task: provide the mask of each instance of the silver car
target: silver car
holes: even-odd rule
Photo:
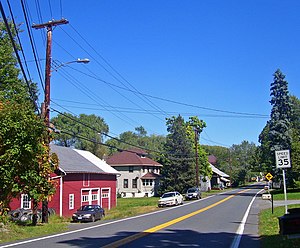
[[[199,188],[193,187],[195,188],[189,188],[186,193],[185,198],[186,200],[199,199],[201,198],[201,192]]]

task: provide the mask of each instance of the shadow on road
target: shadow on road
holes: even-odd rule
[[[168,229],[162,232],[147,233],[121,232],[112,237],[107,238],[103,237],[88,238],[84,237],[79,237],[75,239],[64,241],[59,242],[59,244],[66,244],[72,247],[77,247],[90,248],[107,246],[108,247],[177,247],[209,247],[213,248],[218,247],[230,247],[234,239],[235,235],[234,233],[219,232],[217,233],[201,233],[190,230],[180,230]],[[253,248],[260,247],[260,242],[258,238],[247,236],[243,236],[243,239],[240,248],[245,247],[249,247]],[[131,242],[121,245],[113,246],[113,243],[119,240],[129,237],[134,237],[136,236],[140,237]]]

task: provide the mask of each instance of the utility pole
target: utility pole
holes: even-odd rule
[[[194,129],[195,135],[195,151],[196,167],[196,185],[198,189],[199,187],[199,172],[198,157],[198,132],[197,128]]]
[[[51,61],[52,39],[52,31],[54,26],[56,26],[69,23],[66,19],[62,19],[57,21],[53,20],[46,23],[33,25],[32,28],[39,29],[46,28],[47,30],[47,38],[46,55],[45,76],[45,93],[44,102],[42,105],[42,113],[44,117],[44,121],[47,128],[49,128],[50,124],[50,89],[51,67]],[[42,222],[44,223],[48,223],[48,202],[49,201],[45,200],[42,203]],[[50,142],[48,138],[45,142],[49,148],[49,146]]]

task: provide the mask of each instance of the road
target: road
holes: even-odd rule
[[[48,247],[54,248],[76,247],[90,248],[99,247],[211,247],[228,247],[233,248],[254,247],[259,247],[259,241],[256,234],[257,230],[257,212],[259,211],[256,204],[255,196],[264,187],[261,185],[253,185],[248,187],[234,190],[199,200],[187,202],[180,206],[165,208],[156,212],[121,220],[81,224],[75,224],[74,228],[83,227],[83,228],[64,233],[0,246],[1,247],[29,247],[33,248]]]

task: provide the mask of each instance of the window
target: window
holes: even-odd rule
[[[83,186],[87,187],[88,185],[89,187],[90,181],[90,174],[83,174]]]
[[[69,209],[74,209],[74,194],[69,194]]]
[[[128,188],[128,179],[124,179],[123,184],[123,188]]]
[[[133,166],[129,166],[129,172],[132,173],[134,169],[134,167]]]
[[[151,179],[144,179],[143,182],[143,186],[152,186],[153,184],[153,180]]]
[[[92,194],[92,201],[94,201],[98,200],[98,194],[96,193],[94,194]]]
[[[132,179],[132,188],[137,188],[137,179]]]
[[[89,202],[89,195],[82,195],[82,202]]]
[[[31,207],[31,200],[27,194],[22,194],[21,197],[21,208],[28,209],[32,208]]]

